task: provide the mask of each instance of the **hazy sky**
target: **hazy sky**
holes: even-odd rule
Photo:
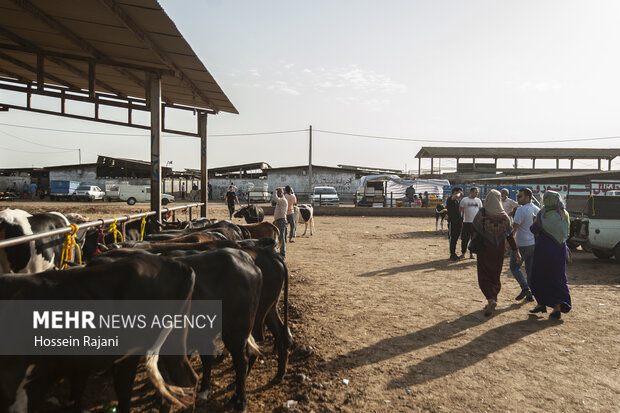
[[[323,165],[349,164],[404,169],[418,169],[414,156],[421,146],[620,147],[620,138],[575,142],[548,142],[560,140],[620,136],[620,1],[539,0],[369,1],[364,0],[314,1],[168,0],[159,2],[241,114],[209,116],[209,134],[247,133],[306,129],[310,125],[319,130],[427,140],[431,142],[405,142],[342,136],[315,131],[313,163]],[[97,154],[149,160],[149,143],[144,131],[14,111],[0,113],[0,166],[7,167],[77,163],[77,152],[64,152],[19,140],[69,149],[82,148],[82,162],[93,162]],[[307,164],[307,131],[286,134],[245,137],[210,137],[208,151],[210,167],[260,161],[276,166]],[[172,161],[175,169],[199,166],[197,138],[165,137],[161,162]],[[2,125],[12,124],[78,131],[85,133],[52,132]],[[596,161],[576,162],[575,167],[595,166]],[[125,133],[140,135],[135,137],[112,135]]]

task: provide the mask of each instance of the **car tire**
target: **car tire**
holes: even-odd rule
[[[132,197],[131,196],[128,200],[127,198],[127,204],[131,206],[135,205],[136,203],[136,199]]]
[[[607,259],[611,258],[614,254],[614,252],[609,252],[601,250],[596,249],[592,249],[592,252],[597,258],[602,259]]]
[[[161,203],[165,206],[166,205],[168,205],[169,201],[168,199],[164,198],[163,198]]]

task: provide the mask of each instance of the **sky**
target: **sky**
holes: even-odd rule
[[[339,164],[417,170],[415,155],[422,146],[462,146],[620,148],[620,119],[620,3],[616,0],[581,1],[571,0],[427,0],[393,0],[383,1],[351,0],[302,2],[278,0],[257,1],[235,0],[159,0],[164,9],[240,113],[236,115],[222,113],[208,118],[208,164],[213,167],[265,161],[272,166],[300,165],[308,163],[308,126],[313,125],[313,164],[335,166]],[[78,147],[82,162],[95,162],[96,154],[150,160],[148,137],[145,131],[12,110],[0,113],[0,167],[27,167],[78,163]],[[174,169],[199,168],[199,141],[195,138],[164,135],[161,164],[171,163]],[[325,131],[426,141],[401,141],[332,134]],[[220,135],[296,131],[269,135],[225,137]],[[596,161],[575,161],[575,167],[596,167]],[[0,90],[0,102],[16,98]],[[442,167],[454,167],[454,160],[444,160]],[[555,162],[537,162],[537,166],[555,166]],[[194,119],[179,118],[170,122],[183,123]],[[620,170],[620,158],[611,165]]]

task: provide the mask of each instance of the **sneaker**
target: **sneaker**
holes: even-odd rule
[[[474,259],[474,257],[473,253],[470,253],[469,257],[470,259]]]
[[[528,293],[525,298],[525,301],[528,302],[533,302],[534,300],[534,298],[531,292],[528,291]]]
[[[458,261],[459,259],[459,257],[455,255],[451,255],[449,259],[451,261]]]
[[[462,259],[465,258],[465,253],[462,253],[458,258],[458,259]]]

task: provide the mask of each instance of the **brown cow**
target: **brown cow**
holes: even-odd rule
[[[251,238],[255,239],[266,238],[271,238],[277,241],[279,237],[280,233],[277,227],[273,223],[264,221],[259,223],[251,224],[245,224],[247,225],[239,224],[238,226],[247,230],[251,234]]]

